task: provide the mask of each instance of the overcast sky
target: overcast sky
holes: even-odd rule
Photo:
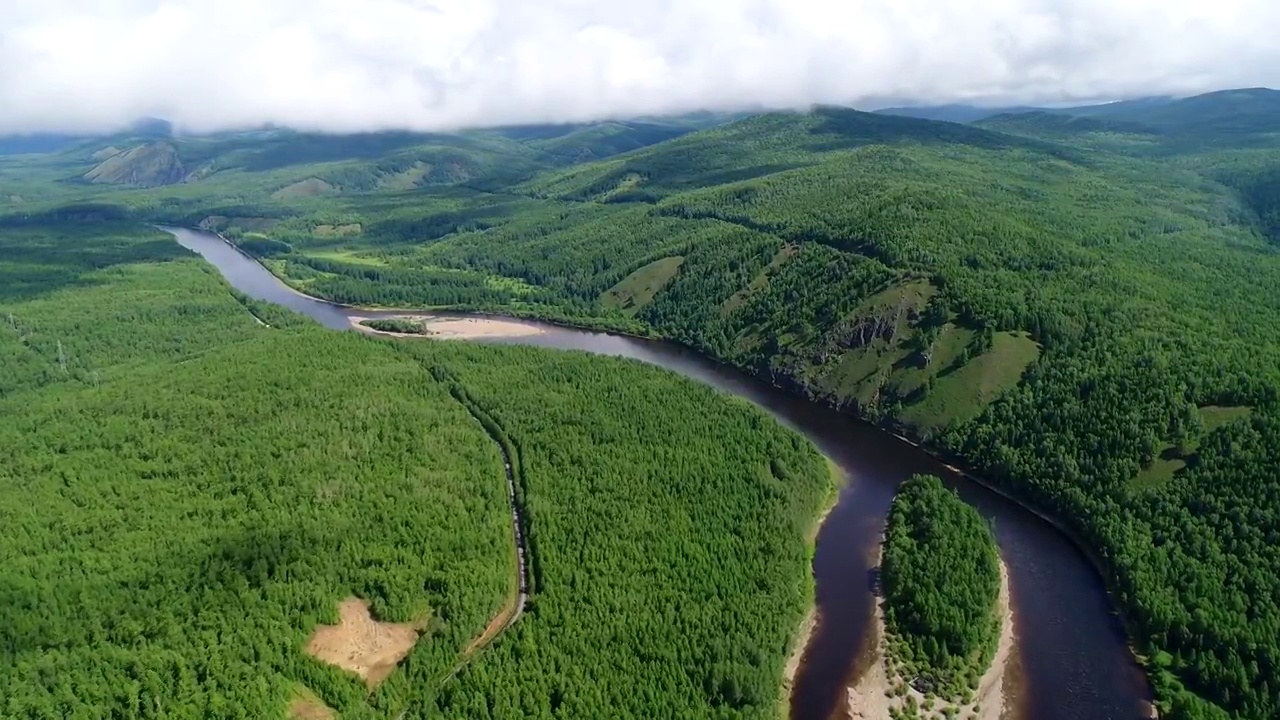
[[[170,119],[185,131],[204,131],[273,123],[316,130],[439,129],[524,122],[569,121],[750,106],[803,107],[814,103],[875,104],[886,98],[916,101],[1047,102],[1173,93],[1259,85],[1280,86],[1280,0],[538,0],[0,0],[0,131],[115,129],[145,115]]]

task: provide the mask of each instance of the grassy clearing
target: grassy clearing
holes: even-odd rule
[[[321,179],[312,177],[286,186],[272,193],[271,198],[275,200],[286,200],[311,197],[320,197],[334,194],[338,191],[333,185]]]
[[[948,322],[942,328],[932,346],[932,356],[927,365],[920,362],[904,362],[908,358],[916,355],[917,351],[899,358],[895,365],[898,369],[894,372],[893,379],[894,394],[899,397],[912,398],[923,391],[930,380],[936,378],[961,360],[965,350],[974,340],[976,333],[971,329],[957,326]],[[912,343],[916,340],[913,332]]]
[[[1226,407],[1222,406],[1208,406],[1199,409],[1205,432],[1210,432],[1229,423],[1238,419],[1248,419],[1252,413],[1252,408],[1245,406]]]
[[[973,419],[1004,392],[1016,386],[1025,370],[1039,357],[1040,349],[1025,333],[1007,333],[995,333],[991,350],[950,372],[944,372],[937,377],[931,390],[920,402],[905,409],[903,413],[904,420],[922,430],[937,431],[950,423]]]
[[[383,257],[367,254],[362,251],[349,249],[328,249],[324,250],[307,250],[305,254],[310,257],[355,265],[385,267],[389,265],[388,261]]]
[[[1155,459],[1150,466],[1141,470],[1133,480],[1133,488],[1141,490],[1159,487],[1174,479],[1176,475],[1187,467],[1188,461],[1198,448],[1198,441],[1193,441],[1186,446],[1185,452],[1180,452],[1175,444],[1167,442],[1162,445]],[[1198,409],[1202,423],[1204,433],[1209,433],[1238,419],[1246,419],[1252,415],[1252,409],[1246,406],[1206,406]]]
[[[363,229],[361,223],[349,223],[340,225],[324,224],[316,225],[312,230],[312,234],[318,238],[341,238],[357,236],[361,234]]]
[[[799,245],[789,243],[783,246],[773,257],[765,268],[751,280],[747,287],[730,296],[720,307],[720,317],[726,317],[742,306],[750,296],[766,287],[770,276],[783,266],[799,249]]]
[[[630,317],[649,303],[658,292],[675,277],[684,261],[683,256],[672,256],[655,261],[635,271],[601,295],[600,301],[604,306],[620,309]]]
[[[1159,487],[1170,481],[1187,466],[1186,457],[1180,454],[1173,443],[1165,443],[1161,448],[1154,462],[1148,467],[1140,471],[1133,481],[1133,486],[1139,490]]]
[[[381,190],[396,191],[410,190],[419,186],[423,180],[432,170],[432,166],[421,161],[416,161],[406,170],[396,173],[385,175],[378,180],[378,185]]]

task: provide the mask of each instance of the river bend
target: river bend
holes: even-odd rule
[[[1132,720],[1139,717],[1148,691],[1144,676],[1134,661],[1100,578],[1080,551],[1057,530],[1020,506],[974,483],[921,450],[878,429],[784,391],[672,343],[538,324],[544,333],[499,341],[632,358],[665,368],[756,403],[788,427],[806,436],[841,468],[846,480],[836,504],[818,533],[813,567],[819,623],[803,655],[793,688],[791,715],[797,720],[822,720],[843,716],[844,689],[866,665],[872,614],[869,564],[897,484],[916,472],[939,475],[993,523],[999,547],[1010,573],[1018,648],[1011,664],[1005,718],[1021,720]],[[205,257],[235,289],[255,299],[275,303],[306,315],[331,329],[350,329],[350,316],[387,316],[395,313],[351,309],[302,295],[213,233],[166,227],[183,246]]]

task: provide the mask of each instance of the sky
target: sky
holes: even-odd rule
[[[865,107],[898,103],[1061,103],[1258,86],[1280,87],[1280,2],[1269,0],[570,0],[0,0],[0,133],[111,131],[145,116],[169,119],[180,131],[200,133],[273,124],[316,131],[441,130],[508,124],[585,121],[712,109],[801,108],[817,103]]]

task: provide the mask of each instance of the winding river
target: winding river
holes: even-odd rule
[[[790,428],[805,435],[843,470],[846,480],[836,504],[819,531],[813,567],[819,622],[803,655],[793,689],[791,716],[798,720],[822,720],[843,716],[844,689],[863,671],[868,660],[873,601],[869,585],[871,556],[896,486],[915,472],[940,475],[992,523],[1011,578],[1017,648],[1007,686],[1006,718],[1010,720],[1129,720],[1140,717],[1149,687],[1134,661],[1101,581],[1081,552],[1049,524],[1012,502],[968,480],[924,452],[873,427],[783,391],[675,344],[538,324],[545,332],[496,342],[509,342],[632,358],[669,369],[755,403]],[[396,314],[350,309],[301,295],[214,234],[177,228],[168,229],[183,246],[200,254],[235,288],[252,298],[285,306],[333,329],[350,329],[349,315],[365,317]]]

